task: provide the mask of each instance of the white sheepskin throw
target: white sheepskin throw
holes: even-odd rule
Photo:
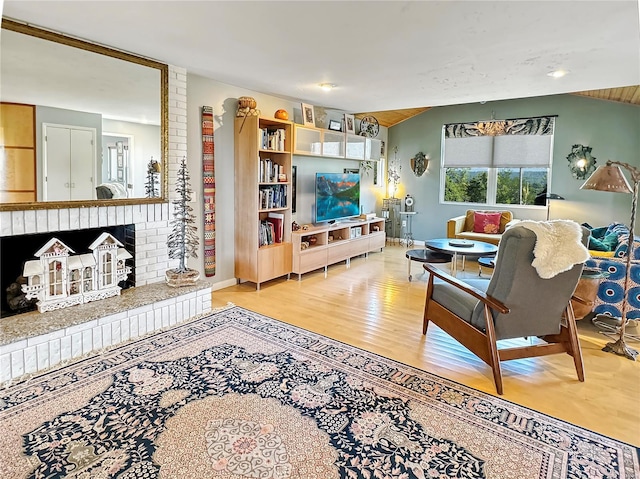
[[[534,251],[535,260],[531,263],[541,278],[548,279],[571,269],[573,265],[585,262],[590,256],[588,249],[582,243],[582,227],[577,223],[570,220],[555,220],[543,222],[524,220],[517,223],[518,226],[522,226],[534,232],[537,236]]]

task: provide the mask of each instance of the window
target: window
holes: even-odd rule
[[[62,273],[62,262],[53,260],[49,264],[48,272],[49,276],[49,296],[57,296],[63,294]]]
[[[112,255],[106,251],[102,256],[102,279],[101,286],[105,287],[113,285],[112,262]]]
[[[490,205],[533,205],[537,195],[547,191],[552,156],[554,121],[555,117],[540,117],[531,119],[523,119],[470,123],[448,124],[443,126],[442,184],[441,201],[471,203]]]

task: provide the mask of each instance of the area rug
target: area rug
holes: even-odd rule
[[[639,478],[638,449],[430,374],[238,307],[232,307],[7,387],[0,395],[0,477],[5,478],[257,478],[378,478],[498,478],[502,479],[601,478]]]

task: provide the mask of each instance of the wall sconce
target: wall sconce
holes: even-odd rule
[[[595,170],[596,158],[591,155],[592,148],[587,146],[577,144],[572,146],[572,149],[570,153],[567,157],[569,164],[569,168],[572,174],[575,179],[584,180]]]
[[[420,151],[414,156],[416,157],[410,159],[411,168],[414,173],[418,177],[422,176],[427,169],[429,160],[424,153]]]

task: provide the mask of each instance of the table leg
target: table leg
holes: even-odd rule
[[[457,276],[457,252],[454,252],[452,257],[451,266],[451,274],[454,278],[455,277]]]
[[[408,279],[410,283],[412,281],[411,268],[411,259],[409,258],[407,259],[408,263]]]

